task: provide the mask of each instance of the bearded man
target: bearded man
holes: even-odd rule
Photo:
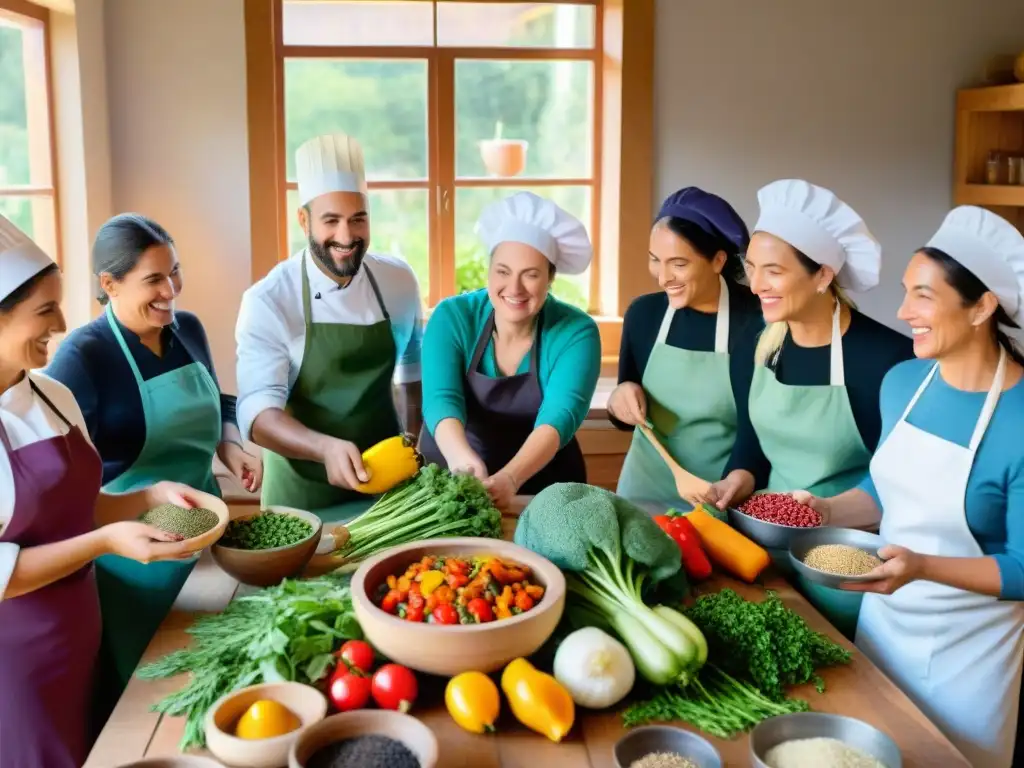
[[[262,506],[283,505],[312,511],[344,505],[328,517],[343,521],[361,510],[345,503],[364,497],[351,489],[369,478],[360,454],[375,443],[405,431],[416,435],[420,429],[422,308],[416,276],[405,261],[368,252],[370,229],[363,152],[357,141],[340,133],[312,138],[296,150],[300,222],[309,245],[280,264],[244,293],[236,329],[237,354],[238,422],[242,434],[265,449]]]

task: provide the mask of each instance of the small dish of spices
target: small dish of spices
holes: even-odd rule
[[[191,509],[168,503],[156,507],[145,512],[139,517],[139,521],[167,532],[179,535],[186,539],[194,538],[206,533],[216,527],[219,521],[219,517],[216,512],[202,507]]]
[[[288,768],[436,768],[438,757],[437,739],[431,729],[415,717],[395,711],[366,709],[350,711],[328,717],[302,731],[290,750]]]
[[[420,768],[419,760],[409,748],[398,740],[377,734],[370,734],[348,738],[323,747],[315,752],[306,762],[306,768]]]

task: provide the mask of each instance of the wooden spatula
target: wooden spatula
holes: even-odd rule
[[[638,428],[658,452],[672,473],[679,496],[694,506],[702,502],[710,488],[711,484],[684,470],[665,449],[649,427],[638,424]]]

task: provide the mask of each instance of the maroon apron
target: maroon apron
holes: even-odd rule
[[[37,591],[0,601],[0,767],[5,768],[81,768],[88,754],[88,710],[101,634],[100,612],[93,567],[91,563],[76,572]],[[95,503],[100,491],[102,461],[77,427],[73,426],[31,381],[32,390],[71,430],[65,435],[42,440],[14,450],[0,422],[0,439],[8,455],[14,480],[15,504],[12,517],[0,537],[0,541],[15,543],[24,548],[54,543],[94,531]]]
[[[492,378],[477,371],[494,330],[493,310],[478,340],[464,384],[466,415],[465,431],[469,444],[485,464],[489,475],[498,472],[516,455],[535,428],[537,415],[543,403],[543,397],[537,373],[541,335],[540,315],[530,355],[529,369],[526,373],[497,378]],[[544,468],[528,480],[519,490],[521,494],[534,495],[552,484],[563,482],[586,483],[586,467],[578,441],[573,437]],[[447,466],[434,438],[424,426],[421,431],[419,448],[426,462]]]

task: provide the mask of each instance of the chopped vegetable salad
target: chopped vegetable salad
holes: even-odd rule
[[[380,589],[379,607],[386,612],[408,621],[448,624],[478,624],[509,618],[530,610],[544,597],[544,587],[533,582],[530,567],[493,557],[449,557],[429,555],[410,565],[400,576],[390,575]]]

